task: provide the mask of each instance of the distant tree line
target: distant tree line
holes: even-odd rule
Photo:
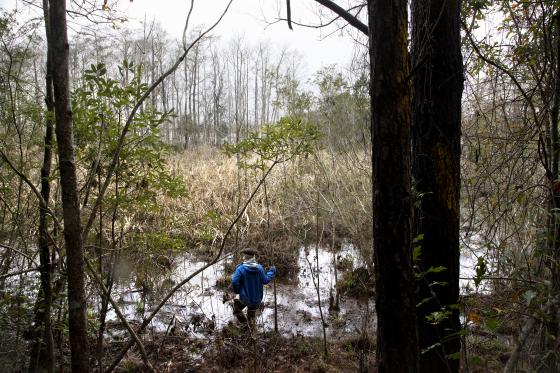
[[[276,121],[287,115],[303,117],[320,125],[333,145],[340,147],[341,133],[345,133],[345,141],[368,141],[367,70],[357,74],[344,73],[341,67],[329,66],[315,73],[313,81],[302,81],[302,69],[303,57],[294,49],[276,47],[264,41],[250,42],[242,35],[225,40],[212,36],[207,36],[194,46],[186,61],[153,91],[145,105],[151,105],[161,112],[172,110],[169,120],[161,124],[161,139],[166,143],[183,149],[201,145],[219,146],[227,142],[234,143],[246,137],[249,132]],[[129,78],[119,75],[118,62],[126,61],[141,67],[139,73],[143,82],[152,83],[181,50],[180,42],[171,38],[158,23],[150,22],[141,30],[122,29],[118,34],[100,31],[92,34],[79,34],[71,40],[70,67],[73,87],[78,87],[84,82],[83,72],[93,64],[105,64],[109,75],[124,80]],[[189,39],[193,39],[199,34],[200,30],[190,31]]]

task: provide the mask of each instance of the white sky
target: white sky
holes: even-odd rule
[[[284,6],[285,0],[234,0],[232,6],[220,24],[211,34],[220,36],[226,41],[231,36],[243,36],[250,42],[257,42],[263,40],[281,48],[286,47],[297,50],[303,57],[303,73],[308,76],[322,66],[338,63],[341,67],[349,62],[354,49],[354,42],[350,37],[341,32],[325,37],[335,29],[319,30],[294,26],[294,31],[289,31],[286,21],[267,26],[265,19],[273,22],[278,16],[286,17],[283,7],[279,16],[279,7]],[[171,35],[180,39],[184,26],[190,1],[186,0],[124,0],[111,0],[110,4],[116,4],[129,20],[130,26],[134,28],[140,27],[143,20],[151,21],[155,17]],[[227,0],[196,0],[189,28],[202,24],[209,26],[215,22],[227,4]],[[292,19],[312,24],[319,24],[318,7],[314,0],[292,0]],[[0,0],[0,7],[4,9],[12,9],[17,2],[19,9],[23,6],[21,0]]]

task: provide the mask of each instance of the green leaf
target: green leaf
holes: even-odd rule
[[[416,262],[420,260],[422,252],[421,247],[422,246],[415,246],[413,249],[413,261]]]
[[[484,257],[480,256],[477,260],[477,263],[475,267],[476,274],[473,278],[476,287],[478,288],[483,278],[483,277],[487,272],[487,266]]]
[[[494,332],[495,331],[496,331],[500,324],[499,320],[498,320],[494,318],[486,318],[485,320],[485,324],[488,329]]]
[[[444,271],[448,269],[444,266],[439,266],[437,267],[431,267],[425,272],[428,273],[439,273]]]
[[[419,234],[413,239],[413,243],[417,243],[422,241],[424,238],[424,234]]]
[[[441,343],[437,342],[439,343],[436,343],[426,348],[421,351],[421,354],[425,354],[441,345]]]
[[[528,307],[530,305],[532,301],[536,296],[537,294],[532,290],[528,290],[524,293],[524,297],[526,301]]]
[[[435,298],[433,297],[427,297],[423,299],[422,300],[422,301],[416,305],[417,308],[421,306],[426,303],[427,303],[431,300]]]
[[[444,287],[448,285],[448,282],[444,281],[435,281],[429,284],[430,287],[436,286],[440,286]]]
[[[460,352],[456,352],[451,354],[446,355],[447,359],[450,360],[460,360],[461,356],[461,354]]]

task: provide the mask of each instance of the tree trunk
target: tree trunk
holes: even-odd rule
[[[84,273],[82,239],[80,211],[77,189],[76,167],[74,157],[73,122],[70,100],[68,61],[69,48],[67,36],[66,17],[66,2],[62,0],[50,0],[50,17],[51,37],[49,41],[49,49],[52,55],[56,127],[56,135],[58,147],[61,191],[63,210],[64,234],[67,259],[68,295],[69,316],[68,317],[72,372],[89,373],[89,349],[87,336],[86,315],[86,304],[84,286]]]
[[[411,109],[409,75],[407,4],[406,0],[369,0],[368,7],[370,40],[371,106],[371,124],[373,147],[372,159],[373,167],[374,229],[374,258],[376,277],[377,343],[377,356],[378,372],[407,372],[414,373],[418,371],[418,351],[415,312],[414,281],[411,260],[412,213],[411,194]]]
[[[459,372],[459,353],[461,348],[459,311],[456,306],[459,301],[459,222],[460,170],[461,102],[463,86],[462,61],[460,46],[460,0],[418,0],[413,2],[412,11],[413,113],[413,144],[414,160],[413,169],[419,201],[415,224],[416,234],[423,234],[420,269],[424,274],[419,282],[418,302],[423,304],[417,308],[418,331],[421,351],[420,371],[425,373],[438,372]],[[431,314],[444,311],[450,311],[449,315],[435,325],[427,319]],[[429,272],[429,268],[446,267],[440,272]]]
[[[38,244],[40,256],[40,279],[41,285],[38,295],[34,319],[35,337],[30,355],[29,372],[54,372],[55,367],[54,344],[51,323],[51,312],[53,296],[52,291],[52,281],[51,277],[52,271],[48,231],[47,208],[50,197],[50,178],[52,160],[53,124],[54,107],[53,98],[52,67],[52,60],[49,51],[47,51],[47,73],[45,79],[46,96],[45,100],[46,106],[44,148],[44,156],[41,171],[41,195],[47,206],[40,202],[39,215],[39,235]],[[43,0],[46,37],[50,39],[48,0]]]
[[[560,177],[559,165],[560,161],[560,138],[558,126],[560,107],[560,15],[556,15],[551,25],[551,34],[554,53],[554,57],[551,68],[551,94],[552,100],[550,108],[549,120],[550,146],[549,152],[550,158],[550,180],[551,189],[549,199],[548,240],[548,252],[546,256],[546,264],[550,271],[551,283],[548,298],[556,301],[551,302],[544,330],[544,336],[543,353],[546,357],[538,370],[539,373],[557,372],[560,364],[560,357],[558,352],[559,338],[559,322],[558,315],[560,296],[560,215],[557,211],[560,207],[560,192],[557,187]]]

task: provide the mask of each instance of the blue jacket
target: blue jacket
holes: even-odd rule
[[[239,295],[244,304],[251,308],[257,307],[261,303],[263,296],[263,285],[268,283],[276,276],[276,268],[272,266],[266,274],[261,265],[253,261],[250,262],[245,262],[237,266],[233,275],[231,281],[234,292]]]

